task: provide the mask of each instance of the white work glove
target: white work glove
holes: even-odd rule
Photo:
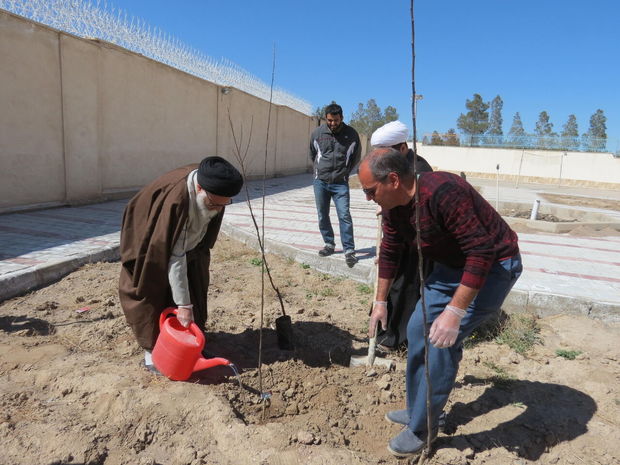
[[[376,330],[380,321],[381,327],[385,331],[387,328],[387,301],[374,301],[370,319],[369,324],[369,333],[368,331],[369,338],[375,337]]]
[[[466,310],[451,305],[447,305],[444,311],[436,318],[431,327],[429,337],[431,344],[438,348],[447,348],[452,346],[456,342],[459,332],[460,323],[462,319],[466,314]]]
[[[185,328],[189,327],[190,323],[194,321],[193,312],[193,305],[179,305],[177,309],[177,319]]]

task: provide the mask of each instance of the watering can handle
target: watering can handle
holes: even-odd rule
[[[162,311],[163,312],[160,314],[159,323],[160,330],[165,320],[170,316],[176,316],[177,314],[177,308],[171,307],[169,307]]]
[[[201,329],[192,321],[187,329],[189,331],[196,337],[198,345],[201,347],[203,347],[205,343],[205,338],[203,333]],[[159,321],[159,325],[160,331],[166,319],[170,316],[177,316],[177,308],[173,307],[169,307],[162,311],[160,315]]]

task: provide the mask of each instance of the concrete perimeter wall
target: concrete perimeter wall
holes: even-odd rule
[[[109,43],[79,38],[0,10],[0,212],[36,206],[85,202],[124,195],[137,189],[166,171],[185,164],[199,162],[203,157],[218,154],[239,167],[230,121],[242,153],[247,155],[245,167],[249,178],[263,175],[269,102],[235,89],[223,88]],[[316,119],[286,107],[272,105],[267,156],[268,177],[305,172],[308,168],[307,147],[310,133],[317,125]]]
[[[424,157],[434,168],[445,171],[462,172],[479,177],[491,177],[495,179],[498,174],[497,166],[499,163],[499,177],[503,180],[514,180],[516,184],[520,182],[561,184],[563,186],[581,186],[620,189],[620,159],[609,153],[599,153],[487,148],[432,146],[418,144],[418,154]]]

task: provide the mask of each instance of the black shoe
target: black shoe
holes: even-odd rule
[[[345,254],[345,260],[348,267],[351,268],[357,263],[358,263],[358,259],[355,254],[355,252],[349,252]]]
[[[335,247],[333,246],[325,245],[323,249],[319,250],[318,254],[322,257],[326,257],[331,255],[334,253],[335,249]]]

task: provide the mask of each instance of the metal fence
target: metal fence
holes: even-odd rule
[[[99,1],[67,0],[0,0],[0,8],[60,30],[85,38],[95,38],[110,42],[221,86],[234,87],[265,100],[270,100],[270,86],[237,65],[225,59],[218,61],[187,45],[163,31],[148,24],[139,18],[128,17],[126,13],[104,2]],[[275,104],[287,106],[308,115],[312,115],[312,107],[310,103],[278,87],[273,89],[273,100]]]
[[[584,136],[580,137],[547,136],[527,135],[522,136],[486,135],[447,134],[425,133],[421,142],[428,145],[439,145],[454,146],[500,148],[529,149],[593,152],[606,152],[611,153],[615,156],[620,156],[620,141],[611,141],[607,139]]]

